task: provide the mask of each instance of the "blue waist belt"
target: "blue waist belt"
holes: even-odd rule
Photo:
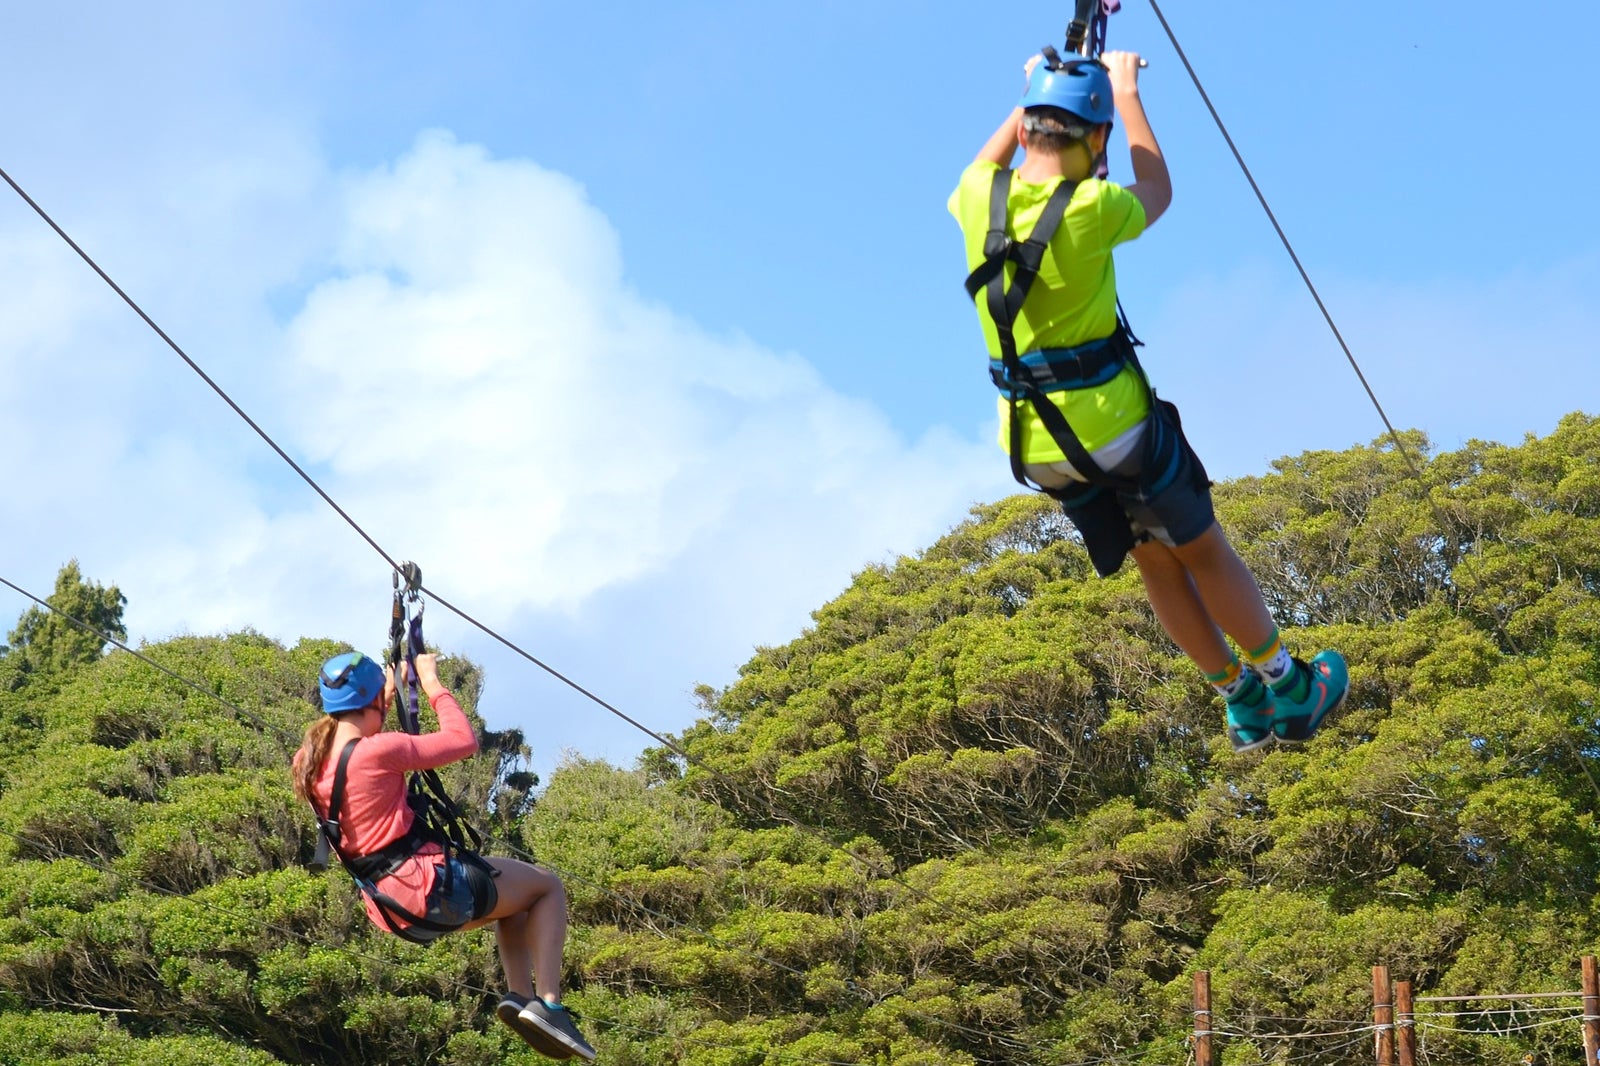
[[[990,372],[991,380],[1002,392],[1011,393],[1015,388],[1025,393],[1031,389],[1044,392],[1095,387],[1110,382],[1127,364],[1119,348],[1109,336],[1074,347],[1036,350],[1019,356],[1016,378],[1011,377],[1002,359],[991,359]]]

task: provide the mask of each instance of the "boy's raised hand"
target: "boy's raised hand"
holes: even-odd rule
[[[1114,94],[1119,95],[1137,93],[1138,72],[1144,62],[1137,53],[1125,51],[1106,51],[1099,58],[1107,67]]]

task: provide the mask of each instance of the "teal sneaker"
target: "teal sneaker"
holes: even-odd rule
[[[1280,694],[1275,694],[1276,711],[1271,725],[1277,741],[1294,744],[1306,742],[1315,734],[1328,714],[1339,707],[1348,695],[1349,681],[1346,663],[1338,651],[1324,650],[1315,655],[1308,663],[1296,659],[1296,664],[1308,672],[1310,683],[1305,698],[1300,701],[1292,701]]]
[[[1274,695],[1263,683],[1260,687],[1266,696],[1252,707],[1243,701],[1225,701],[1228,736],[1234,753],[1243,753],[1256,750],[1272,742],[1274,738]]]

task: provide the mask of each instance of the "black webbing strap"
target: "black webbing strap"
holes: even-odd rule
[[[324,831],[331,843],[337,845],[342,844],[342,835],[338,819],[342,809],[347,781],[347,767],[360,738],[351,738],[342,749],[336,766],[327,819],[322,823],[325,827]]]

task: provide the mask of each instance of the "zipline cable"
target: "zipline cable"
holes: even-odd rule
[[[1159,0],[1149,0],[1152,9],[1243,174],[1327,324],[1401,455],[1415,477],[1423,478],[1420,469],[1392,423],[1341,332],[1328,308],[1235,143],[1227,127],[1210,98],[1160,7]]]
[[[422,591],[465,622],[479,630],[574,691],[633,727],[693,765],[701,766],[696,759],[667,737],[651,729],[579,683],[538,658],[483,622],[449,601],[430,588],[423,586]]]
[[[388,563],[393,571],[400,572],[404,566],[389,553],[212,378],[126,292],[2,166],[0,176],[47,225],[179,356],[243,421],[376,552]],[[744,790],[725,774],[706,765],[664,735],[649,728],[430,589],[422,590],[470,625],[477,628],[547,674],[646,735],[693,766],[713,776],[742,794]],[[833,847],[865,864],[861,857],[767,799],[766,807],[776,817],[819,835]],[[905,886],[916,894],[920,890]]]

